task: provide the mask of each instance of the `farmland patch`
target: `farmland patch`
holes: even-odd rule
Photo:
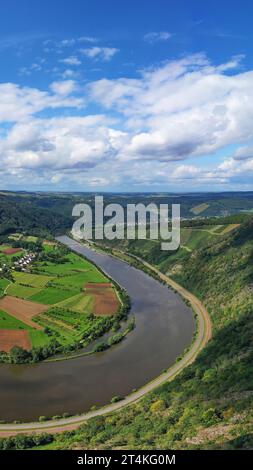
[[[26,300],[21,299],[14,297],[6,296],[0,299],[0,308],[19,320],[20,320],[30,326],[37,329],[42,329],[39,325],[32,320],[32,318],[48,309],[48,307],[44,305]]]
[[[50,280],[51,282],[52,277],[43,275],[25,273],[21,272],[14,272],[13,275],[14,278],[17,283],[27,285],[34,287],[44,287]]]
[[[73,290],[58,289],[54,287],[47,287],[32,295],[30,298],[32,301],[47,305],[52,305],[57,303],[74,296],[75,294],[76,296],[77,291]]]
[[[31,349],[32,346],[28,331],[26,330],[7,330],[1,329],[0,332],[0,351],[9,352],[15,346],[17,346],[27,350]]]
[[[36,288],[31,286],[26,286],[16,283],[11,283],[6,290],[6,292],[8,295],[26,299],[34,295],[40,291],[40,287]]]
[[[119,300],[114,289],[110,283],[104,284],[96,284],[88,283],[85,287],[85,291],[90,295],[94,296],[94,314],[99,316],[102,315],[110,316],[116,314],[120,305]]]

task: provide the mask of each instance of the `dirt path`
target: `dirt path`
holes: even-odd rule
[[[117,403],[107,405],[100,409],[91,411],[81,415],[63,419],[41,423],[37,422],[32,423],[14,424],[0,424],[0,437],[7,437],[23,433],[24,434],[40,433],[44,432],[51,433],[59,433],[75,429],[88,420],[94,417],[109,414],[107,413],[115,412],[140,400],[146,394],[164,383],[172,380],[186,367],[193,362],[198,354],[204,347],[210,339],[212,335],[211,321],[207,311],[198,298],[184,288],[169,277],[161,272],[153,266],[139,258],[135,257],[147,267],[159,275],[161,279],[165,282],[191,303],[192,308],[198,317],[198,333],[188,352],[183,357],[180,361],[175,363],[171,368],[138,390]]]

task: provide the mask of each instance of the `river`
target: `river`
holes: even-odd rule
[[[174,363],[176,359],[185,349],[191,343],[195,327],[195,323],[192,311],[184,302],[180,296],[145,273],[110,255],[98,252],[73,240],[66,236],[62,236],[58,239],[76,252],[94,262],[123,287],[127,290],[131,300],[131,314],[135,314],[136,324],[135,330],[129,333],[124,341],[104,352],[65,361],[24,365],[16,365],[0,364],[0,420],[12,421],[17,420],[27,421],[36,420],[40,415],[53,416],[68,412],[72,414],[88,411],[94,405],[100,406],[109,403],[112,397],[117,395],[125,396],[154,378]]]

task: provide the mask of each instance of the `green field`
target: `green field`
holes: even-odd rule
[[[16,283],[25,285],[29,285],[33,287],[37,287],[41,288],[43,287],[53,278],[48,276],[42,275],[32,274],[21,272],[14,272],[13,275],[14,279]]]
[[[76,293],[76,291],[72,290],[56,289],[58,288],[51,287],[47,287],[42,290],[39,291],[33,295],[29,297],[30,300],[36,302],[41,303],[47,305],[53,305],[63,301],[64,300],[74,296]]]
[[[45,345],[49,345],[50,341],[50,337],[48,336],[42,331],[35,330],[31,330],[29,333],[30,337],[33,347],[37,347],[36,348],[40,347],[44,347]]]
[[[27,286],[16,283],[11,283],[6,290],[6,294],[17,297],[25,299],[28,299],[40,291],[40,287],[36,288],[31,286]]]
[[[8,313],[1,310],[0,311],[0,329],[25,329],[30,331],[32,328],[15,318],[8,314]]]
[[[0,289],[4,289],[3,290],[7,287],[10,282],[10,281],[4,278],[0,278]]]
[[[29,330],[29,333],[33,347],[40,348],[49,348],[56,343],[65,348],[73,347],[81,341],[88,342],[100,336],[112,326],[114,317],[93,317],[94,298],[91,294],[87,295],[83,289],[87,282],[100,283],[109,281],[94,265],[85,259],[63,248],[44,244],[39,256],[29,267],[30,272],[11,271],[10,280],[0,277],[0,294],[6,293],[8,295],[42,304],[49,306],[48,310],[34,318],[45,330],[39,331],[24,324],[5,312],[1,312],[0,319],[0,328],[7,329],[14,329],[21,328]],[[6,248],[5,244],[2,249]]]
[[[3,244],[5,245],[0,245],[0,265],[4,263],[8,265],[11,263],[12,263],[13,259],[17,259],[23,256],[24,253],[22,249],[22,251],[7,255],[3,252],[6,250],[12,248],[11,244]]]
[[[22,234],[20,233],[15,233],[11,234],[8,238],[10,240],[14,240],[14,241],[18,240],[22,238]]]
[[[12,247],[10,246],[12,245],[3,244],[1,245],[0,246],[0,252],[2,252]]]
[[[64,286],[70,286],[76,288],[82,289],[85,285],[85,284],[89,282],[98,283],[104,283],[108,282],[108,280],[104,275],[100,274],[100,272],[90,269],[92,270],[81,273],[73,273],[67,276],[56,279],[54,282],[55,285]]]
[[[93,302],[93,297],[90,295],[84,295],[80,293],[59,303],[58,306],[67,309],[77,312],[81,312],[79,313],[85,312],[88,314],[92,312]]]

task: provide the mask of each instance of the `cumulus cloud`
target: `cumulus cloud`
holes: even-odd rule
[[[119,50],[117,48],[109,47],[104,47],[92,46],[94,47],[85,48],[80,50],[81,53],[87,57],[91,59],[106,61],[110,61],[113,57]]]
[[[116,131],[108,126],[109,123],[105,116],[101,115],[97,116],[56,118],[48,119],[30,119],[25,122],[15,124],[10,131],[6,139],[0,140],[0,158],[2,157],[6,165],[11,168],[30,169],[41,169],[46,168],[50,170],[92,168],[109,158],[116,152],[121,144],[121,140],[124,135],[121,131]]]
[[[235,183],[248,180],[253,174],[253,110],[252,106],[253,92],[253,71],[241,71],[240,66],[240,57],[232,58],[225,64],[214,65],[201,53],[165,63],[158,67],[142,71],[137,78],[102,79],[81,86],[76,80],[70,79],[56,81],[51,84],[48,91],[19,86],[11,83],[0,84],[0,121],[12,123],[0,129],[0,157],[1,167],[22,179],[28,170],[34,173],[34,181],[46,179],[54,184],[64,180],[82,182],[99,187],[108,184],[150,185],[155,184],[167,185],[174,182],[181,185],[184,180],[205,185]],[[210,163],[213,156],[222,149],[231,148],[232,144],[236,149],[219,163]],[[100,114],[84,116],[80,111],[86,104],[100,110]],[[63,117],[53,117],[45,112],[50,108],[60,110]],[[62,112],[66,108],[71,108],[71,117]],[[210,156],[208,166],[203,163],[206,155]],[[93,58],[100,57],[100,53],[94,52]]]
[[[253,110],[251,104],[253,96],[253,71],[225,75],[226,63],[221,67],[211,65],[204,55],[196,55],[176,61],[169,62],[161,67],[153,70],[144,71],[140,79],[100,80],[89,85],[91,97],[107,109],[117,110],[124,118],[125,125],[131,133],[131,138],[128,145],[121,152],[121,158],[151,159],[155,158],[164,161],[176,160],[213,153],[226,145],[233,143],[243,142],[253,136],[252,126]],[[238,62],[234,61],[234,67],[238,67]]]
[[[248,160],[253,159],[253,145],[249,145],[251,146],[243,146],[236,150],[236,151],[233,156],[233,159],[236,160]]]
[[[74,84],[72,81],[66,81],[64,82],[54,82],[51,87],[52,93],[35,89],[37,88],[21,87],[12,83],[4,83],[0,84],[0,122],[17,122],[48,108],[57,108],[68,107],[79,108],[84,105],[83,98],[80,98],[69,96],[71,89],[73,92]]]
[[[50,86],[51,90],[57,95],[60,95],[65,96],[70,94],[76,90],[77,86],[75,81],[73,80],[64,80],[62,81],[57,81],[53,82]]]

